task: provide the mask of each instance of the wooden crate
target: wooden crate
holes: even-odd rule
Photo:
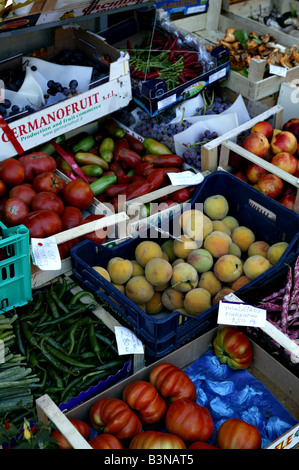
[[[177,27],[193,33],[201,39],[206,44],[217,44],[217,40],[224,37],[226,29],[232,27],[245,30],[249,33],[254,31],[258,34],[265,34],[269,32],[269,28],[262,24],[246,18],[236,20],[234,16],[230,13],[221,9],[221,0],[215,0],[210,3],[207,13],[177,20],[173,22]],[[265,61],[252,59],[250,64],[248,77],[243,76],[238,72],[231,70],[228,79],[222,82],[226,87],[241,95],[245,98],[257,101],[275,93],[279,92],[281,83],[294,80],[299,77],[299,66],[287,70],[286,77],[275,75],[265,78],[263,78],[265,66]],[[277,42],[286,47],[291,47],[294,43],[294,38],[284,33],[283,39],[279,40],[279,35],[275,33]]]
[[[47,394],[36,400],[37,410],[39,421],[47,423],[49,420],[54,423],[75,449],[91,449],[89,443],[83,438],[69,421],[69,419],[73,419],[88,420],[88,414],[92,405],[101,398],[107,397],[122,398],[122,392],[126,385],[135,380],[148,380],[149,373],[156,366],[161,363],[167,362],[176,365],[182,369],[184,369],[202,355],[210,348],[217,331],[217,327],[191,342],[152,364],[136,372],[127,379],[113,386],[109,389],[74,408],[64,415],[50,398]],[[298,378],[297,378],[277,361],[255,343],[251,341],[253,352],[254,361],[249,368],[249,372],[258,380],[262,382],[268,389],[296,419],[299,418],[298,412],[299,396]],[[267,447],[282,448],[282,442],[285,446],[288,441],[288,448],[294,448],[298,443],[298,436],[296,436],[299,424],[285,433]],[[292,436],[287,439],[290,434]]]

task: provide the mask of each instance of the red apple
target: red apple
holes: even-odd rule
[[[267,138],[269,141],[272,137],[273,133],[273,127],[269,122],[265,121],[259,121],[252,127],[251,132],[252,133],[260,133],[264,134]]]
[[[273,154],[277,154],[283,152],[287,152],[293,155],[296,152],[297,148],[297,140],[295,136],[295,135],[288,131],[281,131],[273,136],[270,143],[270,147]]]
[[[289,126],[294,123],[299,123],[299,118],[292,118],[288,120],[283,126],[283,131],[287,131],[289,130]]]
[[[267,153],[270,145],[268,140],[264,134],[260,133],[253,133],[251,134],[245,138],[242,144],[243,148],[260,157],[263,158]]]
[[[258,181],[257,186],[258,184],[258,189],[264,194],[274,199],[276,198],[282,193],[284,184],[283,183],[282,179],[277,176],[269,173],[265,175],[262,175]]]
[[[294,210],[295,201],[296,197],[294,194],[286,194],[280,198],[279,201],[280,203],[291,210]]]
[[[230,151],[228,164],[232,167],[240,170],[244,168],[246,165],[247,160],[243,157],[237,153],[233,151]]]
[[[260,177],[265,174],[269,172],[262,167],[254,163],[249,163],[246,172],[246,176],[249,182],[253,184],[257,183]]]
[[[282,152],[277,154],[272,158],[271,163],[281,169],[293,175],[296,172],[298,164],[296,157],[287,152]]]
[[[242,171],[241,170],[234,172],[233,175],[243,181],[247,183],[248,183],[248,179],[246,177],[245,173]]]
[[[299,121],[295,123],[293,123],[289,126],[288,131],[294,134],[297,140],[298,143],[299,141]]]

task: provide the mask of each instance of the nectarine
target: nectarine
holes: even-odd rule
[[[243,148],[258,156],[262,158],[266,155],[269,149],[270,145],[269,141],[265,135],[261,133],[255,133],[251,134],[245,138],[242,144]]]

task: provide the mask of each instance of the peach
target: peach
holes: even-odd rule
[[[110,259],[107,265],[107,269],[109,273],[109,270],[113,264],[114,263],[117,261],[121,261],[125,259],[124,258],[118,257],[114,257]]]
[[[196,209],[192,209],[184,211],[180,216],[179,221],[179,223],[182,229],[184,233],[186,229],[186,224],[190,216],[199,213],[197,212],[201,213],[201,211],[199,211]]]
[[[222,219],[228,214],[229,209],[229,205],[227,199],[222,195],[217,194],[212,196],[207,197],[204,201],[204,205],[203,206],[204,212],[211,220]]]
[[[205,249],[210,252],[213,257],[218,258],[223,255],[228,253],[231,245],[232,241],[231,237],[225,233],[220,231],[214,231],[209,235],[207,236],[204,242],[204,249]]]
[[[173,241],[174,240],[170,239],[166,241],[161,245],[161,247],[162,251],[166,253],[168,257],[168,260],[171,264],[176,258],[176,257],[173,251]]]
[[[222,223],[223,222],[229,227],[232,232],[233,230],[233,229],[239,225],[239,223],[237,219],[234,216],[228,215],[222,219]]]
[[[222,289],[222,284],[212,271],[208,271],[206,272],[201,274],[198,284],[198,287],[204,288],[210,292],[212,296],[216,295],[218,291]]]
[[[145,304],[145,312],[151,315],[156,314],[162,311],[163,307],[162,301],[161,300],[162,294],[159,292],[154,292],[154,294],[152,298],[147,302]]]
[[[271,139],[271,138],[273,134],[273,127],[269,122],[265,121],[258,121],[251,129],[251,133],[260,133],[264,134],[267,138],[268,140]]]
[[[191,215],[188,219],[185,224],[185,234],[189,237],[200,243],[206,238],[206,236],[212,232],[213,228],[212,220],[206,215],[199,211]]]
[[[112,263],[108,263],[107,270],[110,276],[112,282],[116,284],[124,284],[131,278],[133,270],[133,266],[131,262],[132,261],[127,260],[123,259],[125,260],[116,260]]]
[[[240,171],[235,171],[231,173],[237,178],[246,183],[248,183],[248,180],[246,176],[245,169],[244,171],[238,170]]]
[[[228,254],[232,254],[240,258],[241,258],[242,254],[240,247],[236,244],[237,243],[232,242],[228,252]]]
[[[234,255],[227,254],[222,256],[218,259],[214,265],[214,273],[217,278],[222,282],[233,282],[241,276],[243,272],[243,268],[241,259]]]
[[[294,134],[288,131],[281,131],[274,135],[271,140],[270,147],[273,154],[277,154],[283,152],[287,152],[291,154],[295,153],[297,149],[297,140]]]
[[[184,263],[185,261],[186,260],[182,258],[178,258],[172,263],[172,267],[176,267],[175,266],[180,263]]]
[[[125,288],[124,284],[118,284],[112,283],[114,287],[115,287],[121,292],[124,294],[125,294]]]
[[[248,251],[247,253],[248,257],[259,254],[260,255],[265,257],[266,258],[267,257],[267,253],[270,246],[267,242],[263,241],[255,241],[249,246]]]
[[[292,194],[284,194],[279,200],[280,203],[286,207],[291,210],[294,210],[296,198],[296,195]]]
[[[293,123],[289,126],[288,131],[294,134],[297,140],[298,143],[299,141],[299,122],[294,123],[296,122]]]
[[[186,293],[184,301],[184,308],[187,313],[194,316],[198,315],[206,310],[211,307],[211,296],[210,292],[205,289],[201,288],[196,288]]]
[[[182,292],[187,292],[196,287],[198,283],[198,273],[194,267],[187,263],[180,263],[174,267],[171,280],[171,285],[173,288]]]
[[[162,259],[167,260],[165,261],[169,261],[169,259],[168,254],[164,251],[162,249]]]
[[[162,294],[162,298],[161,299],[163,305],[167,310],[172,311],[177,309],[178,308],[183,308],[184,302],[184,293],[175,289],[170,287],[165,290]]]
[[[127,297],[132,301],[137,304],[143,304],[148,302],[152,298],[154,294],[154,290],[152,285],[148,282],[145,276],[135,276],[130,278],[125,287],[125,292]]]
[[[223,287],[214,297],[212,303],[212,305],[215,305],[225,298],[225,296],[229,294],[234,292],[234,290],[233,289],[228,287]]]
[[[249,182],[253,184],[257,183],[260,177],[263,175],[268,173],[269,172],[262,167],[254,163],[250,162],[247,167],[246,172],[246,176]]]
[[[177,239],[174,240],[173,247],[173,251],[175,255],[179,258],[181,258],[186,259],[191,251],[198,248],[196,241],[185,235],[183,235]]]
[[[108,272],[105,268],[98,266],[93,266],[93,269],[107,280],[107,281],[111,282],[111,280],[110,276]]]
[[[273,199],[275,199],[281,194],[283,190],[284,184],[281,178],[273,174],[268,173],[260,177],[257,184],[258,188],[258,190],[262,192],[264,194]]]
[[[232,288],[234,292],[235,291],[239,289],[251,281],[247,276],[243,275],[241,275],[238,279],[231,284],[231,290]]]
[[[271,159],[271,163],[281,169],[293,175],[294,175],[297,169],[297,160],[295,156],[287,152],[281,152],[277,154]]]
[[[286,242],[279,242],[272,244],[268,250],[267,254],[267,258],[271,264],[271,265],[275,265],[278,261],[284,252],[287,248],[288,247],[288,243]]]
[[[204,249],[197,249],[190,252],[187,258],[187,263],[191,264],[196,270],[197,272],[202,273],[207,271],[210,270],[213,265],[214,262],[213,257],[210,252]]]
[[[221,231],[228,234],[230,237],[231,233],[231,230],[229,226],[222,220],[215,220],[211,223],[213,223],[213,231]]]
[[[244,273],[251,281],[257,277],[262,274],[268,269],[270,268],[270,264],[268,260],[268,259],[263,256],[259,255],[255,255],[248,257],[245,261],[243,267]]]
[[[269,140],[267,138],[264,134],[256,132],[251,134],[246,137],[242,143],[242,147],[253,154],[262,158],[266,155],[270,146]]]
[[[154,287],[154,291],[163,292],[165,289],[169,287],[169,283],[167,281],[167,283],[157,286],[152,286]]]
[[[170,263],[162,258],[153,258],[148,261],[146,265],[144,274],[149,283],[153,286],[160,286],[166,284],[171,279],[172,275],[172,267]]]
[[[139,264],[138,264],[136,260],[131,260],[132,265],[133,269],[132,273],[132,277],[139,275],[144,275],[144,267]]]
[[[151,241],[142,241],[136,246],[135,251],[135,258],[138,264],[139,264],[144,267],[145,267],[146,264],[151,258],[162,257],[162,250],[159,244],[155,242]]]
[[[299,123],[299,118],[292,118],[290,119],[286,122],[284,123],[283,127],[283,131],[288,131],[290,126],[295,123]]]
[[[245,226],[237,226],[233,231],[231,236],[232,242],[236,244],[243,252],[247,251],[249,247],[255,240],[255,236],[252,230],[249,228]]]

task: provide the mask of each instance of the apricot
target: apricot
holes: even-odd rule
[[[153,258],[146,263],[144,274],[149,283],[153,286],[160,286],[165,284],[171,279],[172,275],[172,267],[169,262],[162,258]]]
[[[184,235],[178,238],[180,239],[175,239],[173,245],[173,250],[175,255],[179,258],[181,258],[186,259],[191,251],[199,247],[195,241],[189,237]]]
[[[198,287],[200,287],[205,289],[209,291],[212,296],[216,295],[218,291],[222,289],[222,284],[212,271],[208,271],[206,272],[201,274],[198,284]]]
[[[184,293],[173,288],[169,287],[162,294],[162,303],[165,308],[170,311],[176,310],[178,308],[182,308],[184,304]]]
[[[263,241],[255,241],[249,246],[248,251],[247,253],[248,257],[255,255],[260,255],[265,257],[266,258],[267,257],[267,253],[270,245],[267,242]]]
[[[163,292],[168,286],[169,288],[169,283],[165,283],[165,284],[154,286],[152,287],[154,287],[154,291]]]
[[[112,282],[118,284],[124,284],[131,278],[133,270],[133,267],[131,261],[127,260],[123,259],[125,260],[116,260],[112,263],[108,264],[107,269],[110,276]]]
[[[110,259],[107,265],[107,267],[108,273],[110,268],[116,261],[121,261],[125,258],[119,257],[114,257]]]
[[[180,263],[173,268],[172,277],[170,282],[173,288],[182,292],[187,292],[196,287],[198,283],[198,273],[194,267],[187,263]]]
[[[232,282],[239,278],[243,272],[243,268],[241,259],[234,255],[227,254],[222,256],[218,259],[214,265],[214,273],[217,278],[222,282]]]
[[[247,276],[243,275],[242,275],[235,281],[231,284],[231,288],[235,291],[239,289],[245,285],[249,282],[251,281]]]
[[[98,266],[93,266],[93,269],[106,279],[107,281],[111,282],[111,279],[109,273],[105,268]]]
[[[286,242],[277,242],[269,247],[267,254],[267,258],[271,264],[271,265],[275,265],[278,261],[288,246],[288,243]]]
[[[225,296],[229,294],[234,292],[235,291],[231,288],[227,287],[223,287],[214,297],[212,301],[212,305],[215,305],[225,298]]]
[[[162,250],[162,259],[167,260],[165,261],[169,261],[169,257],[168,257],[167,253]]]
[[[243,252],[248,250],[249,246],[255,241],[255,236],[252,230],[245,226],[237,226],[232,232],[231,238],[233,243],[235,243]]]
[[[213,265],[214,262],[213,257],[210,252],[204,249],[197,249],[190,252],[187,258],[187,262],[195,268],[197,272],[202,273],[207,271],[210,270]]]
[[[136,260],[131,260],[132,265],[133,269],[131,278],[132,277],[139,275],[144,275],[144,267],[139,264],[138,264]]]
[[[161,299],[162,295],[161,292],[154,292],[154,294],[152,298],[147,302],[145,304],[145,312],[151,315],[156,314],[162,311],[163,307],[162,301]]]
[[[213,231],[221,231],[229,235],[231,235],[231,230],[229,226],[224,222],[221,220],[215,220],[212,222],[213,226]]]
[[[152,285],[148,282],[145,276],[135,276],[130,278],[125,287],[125,292],[127,297],[132,301],[137,304],[143,304],[149,301],[153,297],[154,293],[154,289]]]
[[[213,227],[212,220],[206,215],[199,211],[191,215],[188,219],[185,224],[185,229],[184,233],[190,238],[194,239],[198,242],[202,242],[206,237],[210,233],[213,231]]]
[[[240,258],[241,258],[242,253],[240,248],[239,247],[239,246],[232,242],[229,250],[228,254],[232,254]]]
[[[207,197],[204,201],[204,207],[203,205],[204,212],[211,220],[222,219],[227,216],[229,209],[229,205],[227,199],[222,195],[215,195]]]
[[[204,241],[204,249],[205,249],[210,252],[213,257],[218,258],[224,255],[224,254],[228,254],[232,241],[231,237],[227,234],[223,232],[219,231],[213,231],[208,235]]]
[[[187,313],[194,316],[198,315],[206,310],[211,307],[211,296],[210,292],[202,288],[198,287],[188,292],[185,296],[184,303],[184,308]]]
[[[186,261],[182,258],[178,258],[172,263],[172,267],[174,267],[178,264],[180,263],[184,263]]]
[[[232,232],[235,227],[239,226],[239,222],[238,221],[234,216],[228,215],[222,219],[222,223],[223,222],[230,228],[231,232]]]
[[[165,241],[161,246],[162,251],[166,253],[168,257],[168,260],[171,264],[174,260],[175,262],[176,257],[173,251],[173,241],[174,240],[170,239],[166,241]]]
[[[162,250],[159,244],[155,242],[151,241],[143,241],[136,246],[135,251],[135,258],[138,264],[139,264],[144,267],[151,258],[162,257]]]
[[[118,284],[112,283],[114,287],[115,287],[121,292],[124,294],[125,294],[125,288],[124,284]]]
[[[254,279],[265,272],[266,270],[270,268],[270,264],[268,258],[267,260],[264,256],[258,255],[254,255],[249,257],[248,257],[244,263],[243,267],[244,273],[250,280]]]
[[[180,226],[184,233],[186,230],[186,224],[190,216],[197,213],[197,212],[201,212],[196,209],[185,210],[180,216],[179,221]]]

